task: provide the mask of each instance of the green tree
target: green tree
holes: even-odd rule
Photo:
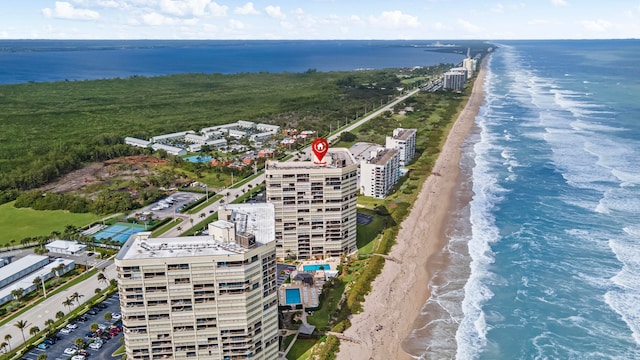
[[[104,314],[104,318],[107,322],[109,326],[111,325],[111,321],[113,317],[112,314],[112,312],[107,312]]]
[[[60,311],[58,311],[55,315],[56,319],[61,320],[65,316],[64,312]]]
[[[99,327],[98,323],[92,323],[90,326],[90,331],[95,333],[99,328]]]
[[[19,302],[22,298],[24,294],[24,289],[22,288],[18,288],[13,290],[9,293],[13,296],[15,300]]]
[[[46,353],[42,353],[37,356],[37,360],[45,360],[47,359],[47,355]]]
[[[27,321],[24,320],[20,320],[13,324],[16,327],[21,331],[23,339],[23,342],[26,342],[26,337],[25,339],[24,331],[27,327],[28,325]]]
[[[0,344],[0,349],[1,351],[6,353],[7,351],[6,349],[8,345],[7,342],[3,342],[1,343]]]
[[[11,342],[12,336],[10,334],[6,334],[4,337],[4,339],[7,343],[9,347],[9,350],[11,350]]]
[[[85,296],[82,294],[77,293],[79,292],[75,292],[71,295],[71,299],[77,302],[78,306],[80,303],[80,299]]]
[[[86,345],[84,339],[80,338],[78,338],[74,341],[74,345],[79,348],[82,349],[84,349]]]
[[[30,328],[29,332],[32,337],[39,333],[40,332],[40,328],[38,326],[34,326]]]
[[[66,298],[62,303],[63,305],[68,307],[69,309],[69,311],[73,310],[71,309],[74,304],[74,300],[70,298]]]
[[[53,333],[54,329],[55,321],[53,319],[49,319],[45,321],[45,327],[46,325],[49,333]]]
[[[347,131],[340,133],[340,141],[348,142],[352,142],[356,140],[357,138],[358,137],[354,134],[350,132],[345,132]]]
[[[97,280],[102,283],[103,281],[105,284],[109,282],[108,281],[107,277],[105,276],[103,272],[101,272],[97,274]]]

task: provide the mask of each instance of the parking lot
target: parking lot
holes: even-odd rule
[[[85,313],[86,321],[77,320],[73,323],[78,326],[67,334],[59,331],[53,336],[57,339],[55,343],[46,347],[41,344],[41,348],[36,347],[24,355],[21,359],[36,360],[38,355],[46,352],[48,360],[66,360],[73,357],[75,354],[64,353],[66,349],[73,348],[77,339],[82,338],[87,344],[93,340],[87,336],[90,332],[90,327],[92,323],[97,323],[108,329],[108,325],[104,317],[107,312],[116,313],[120,313],[120,309],[118,295],[114,294],[102,302],[104,309],[97,306],[93,307],[95,314]],[[88,356],[88,360],[109,360],[113,359],[112,355],[122,344],[121,340],[123,335],[121,331],[116,334],[114,330],[114,336],[108,339],[103,339],[103,345],[98,349],[93,349],[87,346],[85,350]],[[113,319],[111,323],[121,327],[120,321]],[[104,332],[110,332],[109,330]]]
[[[176,192],[169,197],[174,200],[172,204],[167,204],[170,206],[163,208],[161,208],[160,204],[163,200],[156,202],[141,209],[136,210],[136,213],[149,212],[153,213],[154,217],[163,218],[171,217],[183,206],[199,199],[205,196],[205,194],[186,192]],[[210,192],[210,196],[212,196],[212,192]]]

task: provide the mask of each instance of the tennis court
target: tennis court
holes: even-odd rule
[[[123,243],[133,234],[141,231],[145,231],[145,226],[140,224],[126,223],[119,223],[110,226],[102,230],[94,235],[95,238],[99,240],[101,239],[110,238],[117,241]]]

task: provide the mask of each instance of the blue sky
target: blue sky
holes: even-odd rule
[[[640,38],[640,0],[525,0],[521,1],[465,0],[396,0],[392,1],[364,0],[273,0],[266,1],[195,0],[5,0],[0,2],[0,38],[17,39],[284,39],[557,39]]]

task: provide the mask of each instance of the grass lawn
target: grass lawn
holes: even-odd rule
[[[358,254],[369,254],[373,253],[375,245],[375,240],[381,232],[384,229],[388,226],[388,222],[391,221],[390,216],[385,216],[375,215],[373,211],[369,211],[365,209],[359,209],[359,212],[374,216],[372,222],[366,225],[357,225],[357,240]]]
[[[22,238],[48,235],[53,231],[63,231],[66,225],[83,226],[99,219],[98,215],[91,213],[76,214],[61,210],[57,210],[37,211],[30,208],[16,208],[13,206],[14,202],[11,202],[0,205],[0,245],[10,244],[10,240],[16,240],[17,245]]]
[[[289,360],[302,360],[310,358],[312,348],[316,343],[318,339],[302,339],[298,338],[287,355],[286,358]]]

